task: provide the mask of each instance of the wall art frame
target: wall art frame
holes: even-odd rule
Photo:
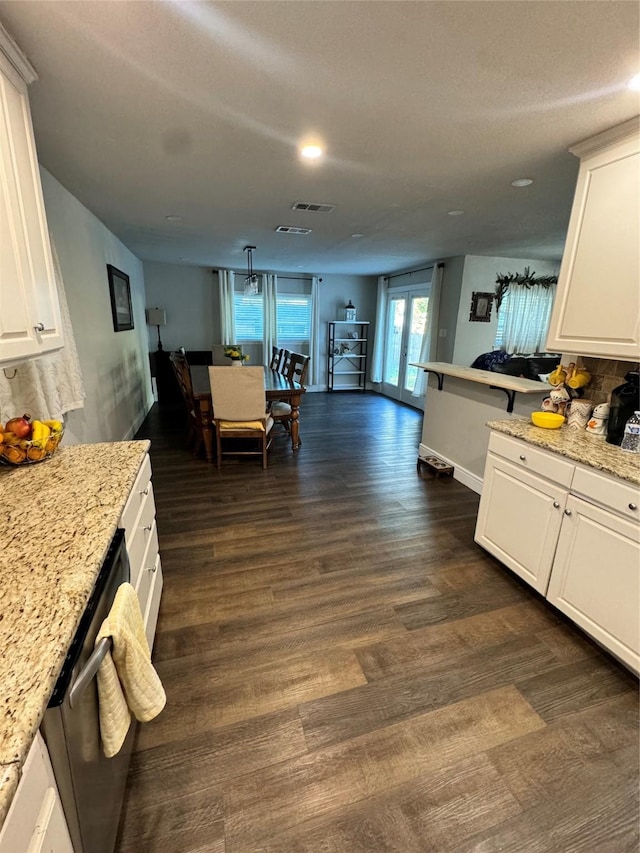
[[[473,292],[472,295],[469,322],[490,322],[494,294],[489,292]]]
[[[130,279],[128,275],[110,264],[107,265],[110,295],[114,331],[119,332],[134,329],[134,321],[132,307],[130,285]]]

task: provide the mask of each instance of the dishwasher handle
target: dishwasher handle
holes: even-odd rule
[[[112,637],[104,637],[96,645],[91,655],[71,686],[69,693],[69,699],[70,707],[73,708],[75,704],[89,684],[97,674],[99,668],[107,654],[113,647]]]

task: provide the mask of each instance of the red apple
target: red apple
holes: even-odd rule
[[[30,422],[30,415],[25,413],[22,417],[10,419],[5,426],[5,432],[11,432],[21,439],[27,439],[30,437],[32,429]]]

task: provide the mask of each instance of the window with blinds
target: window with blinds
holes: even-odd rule
[[[278,293],[277,298],[277,336],[278,346],[299,351],[309,346],[311,334],[311,317],[312,311],[311,296],[306,294],[294,294]],[[264,306],[262,294],[246,295],[237,291],[234,296],[235,324],[235,340],[239,343],[262,342],[264,329]]]

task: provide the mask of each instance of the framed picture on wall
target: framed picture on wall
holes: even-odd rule
[[[115,332],[130,330],[134,328],[130,288],[130,281],[129,276],[108,263],[107,266],[113,322]]]
[[[494,294],[487,292],[473,292],[472,296],[469,320],[473,322],[490,322],[491,312]]]

